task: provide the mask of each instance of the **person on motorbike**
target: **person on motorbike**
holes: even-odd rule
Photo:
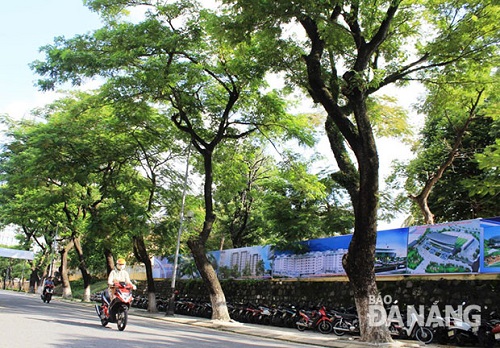
[[[54,287],[54,283],[52,279],[53,278],[49,276],[46,280],[45,280],[43,289],[42,294],[45,296],[47,288],[50,287]]]
[[[124,282],[131,285],[134,290],[136,290],[136,286],[131,282],[129,274],[125,269],[126,261],[122,258],[118,258],[116,265],[116,269],[111,271],[108,277],[108,289],[105,290],[105,295],[109,302],[114,298],[115,291],[114,284],[117,282]]]

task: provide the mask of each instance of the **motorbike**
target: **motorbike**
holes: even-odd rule
[[[417,314],[415,311],[411,311],[409,317],[406,312],[403,312],[403,316],[406,317],[406,323],[400,321],[396,319],[389,321],[388,329],[392,336],[399,338],[416,339],[420,342],[427,344],[431,343],[433,341],[434,337],[433,329],[420,324],[424,322],[425,318],[421,314]]]
[[[275,326],[292,328],[296,326],[296,322],[298,321],[298,315],[297,311],[293,305],[284,306],[286,305],[281,305],[273,310],[271,321],[271,325]]]
[[[333,328],[332,319],[327,315],[325,306],[320,306],[319,309],[308,312],[303,310],[299,310],[300,319],[297,321],[296,326],[299,331],[303,331],[307,329],[316,329],[320,332],[324,334],[328,334],[332,332]]]
[[[500,316],[494,311],[489,314],[489,318],[485,319],[481,321],[481,325],[478,330],[478,338],[480,346],[487,347],[492,347],[500,343]]]
[[[454,344],[458,346],[469,345],[474,345],[479,343],[479,332],[480,324],[473,319],[468,320],[458,317],[449,316],[447,317],[437,317],[435,318],[437,325],[433,325],[432,330],[436,341],[441,344]],[[469,314],[475,313],[474,311]],[[465,305],[465,301],[462,305]]]
[[[491,324],[494,326],[492,327],[491,332],[496,342],[500,342],[500,320],[497,320]]]
[[[360,333],[359,322],[359,318],[357,313],[342,312],[338,311],[333,311],[334,319],[333,330],[334,334],[338,336],[342,336],[347,333],[355,335],[359,335]]]
[[[133,285],[122,282],[118,282],[114,284],[115,290],[115,295],[111,303],[106,296],[102,296],[102,300],[103,302],[101,306],[95,304],[95,310],[101,321],[102,326],[106,326],[110,323],[116,323],[119,331],[123,331],[127,324],[128,314],[133,298],[132,293]]]
[[[54,289],[54,284],[48,284],[44,286],[44,289],[41,295],[41,298],[44,303],[50,303],[51,300],[53,295]]]

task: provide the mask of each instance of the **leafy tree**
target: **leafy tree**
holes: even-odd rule
[[[479,200],[486,199],[493,203],[497,200],[500,193],[500,183],[498,179],[500,175],[500,127],[499,98],[498,93],[491,93],[488,98],[483,112],[485,116],[491,118],[492,124],[484,132],[495,141],[485,147],[483,152],[474,153],[474,158],[482,175],[478,177],[470,177],[462,181],[463,185],[468,188],[470,196]],[[500,73],[497,69],[492,80],[497,82],[492,89],[494,91],[498,90],[498,84]],[[497,212],[492,212],[489,216],[497,215]],[[481,215],[486,216],[487,212]]]
[[[399,179],[405,178],[405,191],[415,204],[413,209],[414,221],[426,224],[432,224],[436,221],[451,221],[495,215],[494,195],[476,195],[467,183],[481,181],[481,177],[486,179],[487,175],[478,165],[475,159],[483,153],[487,147],[493,145],[498,133],[498,126],[494,120],[498,112],[489,106],[499,80],[491,72],[493,68],[486,63],[479,66],[469,64],[470,71],[442,75],[439,79],[439,83],[428,86],[429,94],[420,110],[428,115],[421,133],[421,139],[414,148],[417,157],[406,165],[398,166]],[[474,74],[477,80],[471,80],[470,74]],[[461,84],[451,83],[454,81],[465,81]],[[390,182],[396,183],[394,175]]]
[[[273,162],[272,158],[264,153],[264,145],[252,138],[240,140],[234,145],[228,142],[225,147],[217,152],[214,167],[216,186],[214,197],[218,214],[218,223],[214,228],[214,236],[221,236],[220,245],[214,245],[214,249],[226,247],[237,248],[246,246],[264,244],[260,242],[265,239],[265,234],[262,219],[262,204],[263,194],[262,182],[269,174],[269,168]],[[228,235],[229,240],[225,241]]]
[[[355,216],[354,234],[343,264],[354,290],[354,296],[361,319],[361,335],[363,341],[384,342],[392,340],[386,328],[370,326],[368,320],[369,297],[378,295],[373,264],[375,255],[377,214],[379,192],[378,155],[374,135],[373,118],[370,114],[369,104],[376,92],[389,85],[415,79],[433,78],[449,65],[459,69],[471,61],[481,62],[489,60],[496,55],[498,40],[498,7],[492,2],[462,1],[458,4],[454,1],[405,2],[399,1],[380,1],[376,2],[358,1],[285,1],[259,2],[244,0],[224,0],[229,9],[228,25],[237,41],[246,41],[257,35],[267,37],[273,35],[282,46],[272,54],[276,68],[285,71],[288,82],[302,87],[308,91],[313,101],[321,105],[327,114],[325,127],[339,170],[333,178],[349,192]],[[299,27],[306,33],[299,37],[284,31]],[[355,157],[354,163],[348,148]]]
[[[164,5],[150,6],[144,20],[136,24],[123,21],[119,18],[120,11],[128,5],[138,5],[134,2],[112,1],[88,1],[88,6],[100,12],[107,20],[107,26],[90,34],[78,36],[68,40],[58,37],[54,45],[43,48],[47,55],[45,62],[34,62],[33,69],[46,78],[39,80],[41,89],[49,89],[66,80],[79,85],[84,78],[99,75],[107,78],[103,88],[108,94],[104,97],[109,100],[138,99],[161,105],[178,129],[183,131],[200,156],[204,177],[204,200],[205,218],[198,234],[193,236],[188,243],[200,273],[209,289],[211,297],[214,319],[230,320],[222,289],[211,264],[206,256],[206,243],[211,232],[215,217],[212,193],[213,175],[213,154],[217,146],[226,140],[240,138],[258,130],[268,132],[286,129],[288,135],[299,135],[307,124],[305,119],[292,117],[285,112],[285,104],[276,92],[262,93],[265,84],[264,79],[268,66],[268,44],[256,45],[251,42],[234,45],[226,40],[220,30],[219,20],[207,11],[199,11],[195,5],[186,1]]]
[[[337,196],[340,191],[328,177],[320,179],[318,175],[311,173],[315,160],[315,156],[307,160],[288,150],[280,154],[283,159],[280,163],[265,153],[264,146],[254,137],[238,142],[234,147],[229,144],[216,154],[218,158],[225,156],[214,165],[215,178],[217,182],[214,197],[219,213],[218,225],[214,227],[214,235],[230,236],[230,240],[223,243],[226,247],[239,247],[280,243],[284,240],[292,242],[313,238],[329,236],[336,233],[347,233],[352,227],[352,213],[341,202],[341,198]],[[218,250],[218,244],[213,247]]]
[[[101,95],[77,94],[76,98],[68,98],[50,105],[40,113],[48,121],[33,126],[29,131],[22,128],[17,132],[17,140],[10,145],[11,149],[19,148],[21,137],[26,138],[26,145],[14,157],[5,152],[7,168],[12,167],[28,154],[32,154],[30,163],[23,162],[25,179],[40,189],[32,192],[33,201],[40,205],[31,211],[32,221],[40,221],[44,211],[50,209],[59,214],[58,220],[63,228],[59,229],[60,242],[66,240],[61,249],[63,284],[64,296],[70,296],[69,282],[66,277],[68,253],[74,246],[79,261],[75,265],[82,271],[87,297],[90,297],[90,275],[87,270],[83,251],[86,243],[102,245],[103,254],[107,255],[109,269],[114,266],[111,250],[123,255],[129,254],[133,245],[139,260],[145,263],[148,277],[148,291],[154,295],[154,282],[152,276],[152,269],[143,236],[150,234],[147,228],[150,216],[156,213],[157,206],[155,193],[169,176],[159,176],[156,171],[169,169],[163,165],[171,158],[165,150],[168,143],[169,149],[175,149],[173,140],[167,138],[174,134],[164,129],[152,109],[138,103],[116,102],[112,105],[103,105]],[[14,195],[18,195],[26,186],[14,186],[18,177],[11,175],[5,178]],[[143,171],[148,180],[134,167],[144,164]],[[23,209],[28,209],[27,200],[22,200]],[[14,201],[3,208],[12,209]],[[51,200],[43,200],[44,194]],[[163,136],[154,133],[159,131]]]
[[[10,139],[2,153],[1,165],[2,169],[2,185],[0,195],[2,202],[1,210],[2,222],[6,224],[12,223],[22,227],[28,241],[34,238],[37,242],[43,235],[51,239],[55,238],[57,222],[64,219],[63,206],[60,200],[64,192],[62,184],[60,190],[56,189],[57,185],[50,185],[58,181],[52,181],[54,177],[48,174],[53,167],[41,155],[46,146],[43,141],[51,137],[44,138],[44,132],[39,132],[39,127],[31,122],[25,122],[15,127],[11,127],[9,133]],[[69,297],[71,293],[68,279],[63,277],[63,295]],[[65,238],[64,231],[59,232],[60,244]],[[63,253],[68,250],[64,247],[60,249]],[[65,188],[68,193],[71,188]],[[67,259],[63,257],[63,262]]]

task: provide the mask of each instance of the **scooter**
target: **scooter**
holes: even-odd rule
[[[299,331],[303,331],[306,329],[316,329],[320,332],[324,334],[331,333],[333,329],[332,320],[327,314],[325,306],[321,306],[318,310],[311,311],[309,313],[303,310],[299,310],[300,319],[297,321],[296,326]]]
[[[41,298],[44,303],[50,303],[51,300],[53,295],[54,289],[54,284],[48,284],[44,286],[44,289],[41,295]]]
[[[434,336],[437,342],[441,344],[455,344],[459,346],[466,345],[474,345],[478,343],[479,339],[479,335],[480,322],[476,322],[473,317],[469,320],[465,320],[459,317],[448,316],[450,317],[434,317],[436,325],[433,325],[432,329],[433,329]],[[477,313],[474,311],[468,314]],[[462,306],[466,303],[464,302]]]
[[[331,312],[334,316],[333,323],[333,330],[334,334],[338,336],[342,336],[348,333],[352,335],[360,335],[359,319],[358,315],[355,311],[353,312],[349,312],[333,311]]]
[[[133,298],[132,293],[133,285],[122,282],[118,282],[114,284],[115,290],[115,295],[110,304],[108,297],[102,296],[103,305],[95,305],[95,310],[101,321],[102,326],[106,327],[108,323],[116,323],[119,331],[123,331],[127,325],[128,315],[128,311],[130,308]]]
[[[395,318],[389,321],[388,329],[392,336],[399,338],[416,339],[420,342],[427,344],[431,343],[434,338],[433,330],[430,328],[422,325],[425,319],[422,315],[411,309],[409,316],[407,312],[402,313],[406,316],[406,326],[401,322]]]

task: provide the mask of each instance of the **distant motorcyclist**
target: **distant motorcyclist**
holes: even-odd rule
[[[43,288],[42,295],[45,296],[47,288],[53,288],[54,286],[54,280],[53,282],[52,277],[48,277],[44,282],[44,286]]]

